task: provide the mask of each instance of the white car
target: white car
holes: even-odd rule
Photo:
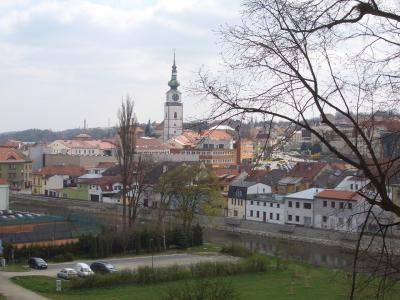
[[[81,277],[85,277],[93,275],[94,273],[89,266],[85,263],[77,263],[74,268],[77,273],[78,276]]]
[[[64,279],[72,279],[70,278],[74,277],[78,276],[77,271],[71,268],[64,268],[59,272],[57,273],[57,277]]]

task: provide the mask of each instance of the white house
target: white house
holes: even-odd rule
[[[248,196],[246,203],[246,219],[254,221],[258,221],[271,223],[284,224],[284,200],[282,196],[271,194],[253,194]]]
[[[291,224],[312,227],[314,223],[314,207],[313,209],[314,201],[314,196],[324,190],[320,188],[311,188],[306,190],[285,196],[285,224]]]
[[[1,178],[0,179],[0,210],[8,210],[9,208],[9,185],[7,181]]]
[[[247,217],[246,207],[247,199],[255,195],[266,194],[271,194],[271,187],[265,184],[247,181],[235,181],[229,186],[228,197],[227,213],[228,217],[243,219]]]
[[[95,202],[116,203],[120,203],[121,199],[120,195],[123,186],[121,182],[121,178],[118,176],[104,176],[100,178],[90,179],[86,181],[81,183],[88,185],[89,195],[89,200]]]

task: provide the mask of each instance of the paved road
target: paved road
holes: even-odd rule
[[[39,275],[51,276],[55,278],[58,271],[65,267],[73,267],[78,262],[84,262],[89,264],[95,260],[82,260],[78,261],[65,263],[49,264],[47,270],[33,270],[26,272],[0,272],[0,292],[6,296],[8,300],[45,300],[46,298],[23,288],[10,281],[10,278],[16,276]],[[189,265],[200,262],[209,261],[231,261],[236,259],[232,257],[217,255],[204,255],[184,254],[159,255],[153,256],[153,262],[155,267],[168,266],[176,264],[181,265]],[[107,259],[103,260],[112,264],[119,269],[134,269],[139,267],[152,264],[152,256],[141,256],[139,257],[130,257]]]

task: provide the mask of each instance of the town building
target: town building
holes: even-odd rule
[[[104,176],[99,178],[91,179],[86,180],[80,183],[82,186],[85,185],[88,187],[88,191],[89,195],[88,196],[89,200],[94,202],[115,203],[121,203],[121,199],[122,197],[121,192],[123,187],[121,177],[119,176]]]
[[[26,189],[30,188],[32,180],[32,161],[29,159],[19,151],[13,148],[5,147],[0,147],[0,177],[6,180],[9,184],[10,190],[17,190]]]
[[[268,222],[269,223],[284,224],[284,199],[282,196],[271,194],[249,194],[246,203],[246,208],[247,214],[246,219],[254,221]]]
[[[229,217],[241,219],[246,219],[247,213],[246,205],[246,201],[251,195],[260,194],[271,194],[271,187],[261,183],[245,181],[236,181],[229,186],[228,196],[227,215]]]
[[[69,140],[56,140],[48,144],[47,147],[48,150],[47,154],[59,154],[79,156],[110,156],[114,155],[115,145],[109,141],[101,140],[95,140],[87,135],[83,136],[79,134],[75,139]]]
[[[32,190],[32,194],[49,196],[54,197],[60,197],[62,194],[62,190],[66,187],[71,187],[76,186],[78,177],[86,173],[85,169],[83,167],[72,165],[60,165],[58,166],[50,166],[44,167],[33,172]]]
[[[356,213],[358,210],[359,201],[361,201],[361,197],[356,191],[332,190],[327,190],[322,191],[315,195],[314,200],[314,214],[315,218],[314,223],[314,227],[349,232],[357,232],[361,224],[359,218]],[[365,216],[361,217],[365,219]]]
[[[296,193],[290,194],[284,197],[285,207],[285,223],[290,224],[299,225],[307,227],[312,227],[314,224],[314,196],[323,190],[319,188],[311,188]]]

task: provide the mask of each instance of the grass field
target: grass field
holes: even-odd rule
[[[283,271],[276,271],[272,269],[264,273],[250,274],[218,278],[212,280],[222,280],[230,282],[235,288],[238,295],[238,299],[250,299],[259,300],[272,299],[281,300],[292,299],[301,300],[318,299],[329,300],[346,299],[346,294],[349,290],[349,282],[344,272],[332,269],[321,268],[295,263],[291,263],[287,269]],[[168,283],[152,284],[139,286],[137,285],[124,285],[112,288],[72,290],[68,287],[68,282],[63,281],[63,291],[59,293],[55,292],[55,278],[40,276],[19,276],[12,278],[14,282],[24,287],[39,293],[51,299],[66,299],[77,300],[86,299],[90,300],[115,299],[146,300],[161,299],[169,288],[185,285],[185,281],[180,281]],[[400,288],[392,292],[395,296],[384,299],[398,299]],[[357,299],[368,299],[365,292]]]

